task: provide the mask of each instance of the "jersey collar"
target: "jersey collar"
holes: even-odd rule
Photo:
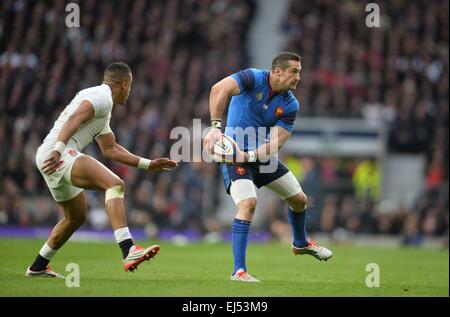
[[[277,93],[274,93],[270,83],[270,70],[269,72],[267,81],[269,90],[268,99],[269,99],[275,94]]]

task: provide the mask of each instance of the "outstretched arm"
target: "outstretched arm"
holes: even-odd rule
[[[97,137],[96,140],[105,158],[127,165],[147,170],[158,171],[165,170],[167,171],[179,165],[176,162],[167,158],[161,158],[150,160],[134,155],[122,146],[116,142],[114,133],[110,132],[111,133],[102,134]]]

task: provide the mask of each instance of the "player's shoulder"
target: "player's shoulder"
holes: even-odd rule
[[[111,90],[109,86],[105,84],[100,84],[102,85],[93,86],[80,91],[79,94],[83,97],[88,97],[95,98],[95,100],[103,104],[112,106],[113,103],[112,98]]]
[[[269,71],[267,70],[255,68],[247,68],[241,70],[237,73],[235,74],[248,74],[252,76],[257,80],[267,80],[269,73]]]
[[[267,81],[269,77],[269,71],[264,69],[254,68],[248,68],[254,75],[257,80],[262,83],[266,83],[267,85]]]
[[[106,95],[111,94],[111,90],[108,85],[104,84],[99,85],[93,86],[84,89],[80,91],[80,93],[91,94],[99,94]]]
[[[284,95],[284,100],[285,104],[289,107],[291,107],[294,109],[298,109],[300,106],[300,104],[298,100],[294,94],[289,89]]]
[[[255,88],[259,88],[264,87],[268,85],[269,76],[270,72],[268,70],[255,68],[248,68],[247,71],[249,71],[253,74],[255,83]]]

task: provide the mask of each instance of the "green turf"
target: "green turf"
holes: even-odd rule
[[[184,246],[176,246],[165,242],[161,243],[161,251],[157,258],[148,262],[144,262],[134,274],[124,272],[121,266],[120,251],[114,243],[93,243],[69,242],[61,249],[52,262],[53,270],[66,275],[65,268],[68,263],[77,263],[80,268],[80,288],[68,288],[64,280],[48,279],[25,279],[23,275],[26,268],[34,258],[44,241],[36,240],[0,239],[0,249],[2,253],[0,260],[0,296],[296,296],[449,296],[449,257],[448,250],[431,250],[411,248],[378,248],[372,247],[330,246],[334,252],[334,257],[327,262],[320,262],[309,256],[293,256],[288,245],[273,244],[253,244],[249,246],[247,258],[249,271],[263,283],[248,283],[232,282],[228,280],[232,267],[231,244],[192,244]],[[367,273],[365,269],[368,263],[377,263],[380,268],[380,288],[368,288],[365,284]]]

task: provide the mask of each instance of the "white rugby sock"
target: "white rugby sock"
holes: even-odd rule
[[[56,254],[57,250],[52,249],[46,242],[43,246],[39,252],[40,255],[46,259],[50,261],[52,257]]]
[[[114,231],[115,238],[117,242],[118,243],[119,243],[128,239],[132,239],[130,232],[128,227],[123,227]]]

